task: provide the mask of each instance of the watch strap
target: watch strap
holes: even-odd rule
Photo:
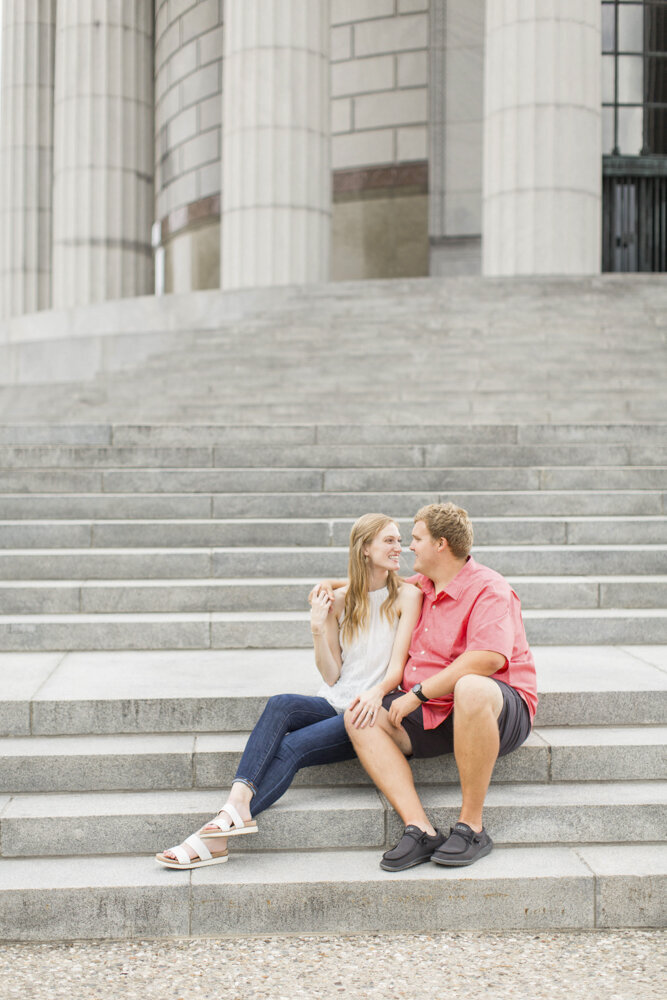
[[[429,699],[423,694],[421,683],[417,683],[412,687],[411,692],[415,694],[422,703],[426,703]]]

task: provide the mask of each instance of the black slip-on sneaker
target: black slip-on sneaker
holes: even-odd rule
[[[429,861],[434,851],[445,842],[445,837],[437,828],[435,835],[429,835],[415,825],[410,825],[405,828],[403,836],[396,846],[384,854],[379,866],[386,871],[400,871],[419,864]]]
[[[478,833],[472,830],[467,824],[458,822],[450,830],[450,834],[444,843],[433,853],[431,860],[440,865],[456,867],[469,865],[478,859],[490,853],[493,847],[493,842],[484,829]]]

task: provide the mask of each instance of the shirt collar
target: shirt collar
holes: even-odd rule
[[[442,594],[446,594],[456,601],[459,598],[466,585],[469,578],[476,568],[476,564],[472,556],[468,556],[467,561],[457,574],[441,592]],[[432,580],[427,577],[422,577],[422,588],[425,594],[430,596],[435,594],[435,586]]]

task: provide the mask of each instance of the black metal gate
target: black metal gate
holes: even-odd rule
[[[606,156],[603,161],[603,236],[602,271],[623,272],[656,272],[667,271],[667,157],[620,157]]]

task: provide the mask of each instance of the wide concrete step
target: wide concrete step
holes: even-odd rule
[[[451,501],[466,509],[475,520],[487,517],[608,517],[664,515],[667,511],[666,495],[659,490],[479,491],[437,493],[399,492],[212,493],[139,494],[131,493],[31,493],[0,493],[0,518],[4,520],[139,519],[280,518],[356,517],[366,510],[384,511],[393,517],[411,520],[419,508],[427,503]]]
[[[0,549],[0,579],[26,580],[111,579],[144,579],[301,577],[317,580],[327,577],[343,577],[347,575],[348,546],[188,547],[171,548],[146,546],[135,548],[50,548]],[[620,575],[625,576],[662,574],[667,564],[667,545],[638,544],[590,545],[474,546],[475,559],[507,576]],[[401,571],[406,574],[412,573],[413,554],[404,549],[401,559]]]
[[[214,546],[230,547],[341,546],[347,545],[354,518],[317,519],[313,518],[267,519],[234,518],[164,519],[49,520],[21,520],[0,521],[0,548],[72,548],[183,547]],[[614,544],[621,538],[624,544],[667,544],[667,515],[615,517],[518,517],[476,518],[474,522],[475,542],[479,545],[531,545],[572,544],[599,545]],[[412,519],[399,519],[398,523],[407,548],[413,523]]]
[[[311,650],[285,649],[281,650],[143,651],[44,653],[0,653],[0,674],[4,681],[0,701],[0,736],[45,736],[165,733],[242,733],[253,729],[269,696],[289,691],[314,695],[319,684]],[[635,645],[626,647],[590,646],[533,647],[538,677],[539,703],[535,723],[538,728],[667,725],[667,661],[664,646]]]
[[[0,650],[12,651],[54,650],[251,649],[312,648],[309,613],[305,612],[223,612],[91,614],[0,615]],[[530,644],[561,645],[567,642],[586,644],[623,644],[641,640],[648,643],[667,643],[667,609],[590,609],[528,610],[523,615],[528,640]]]
[[[225,788],[232,782],[249,733],[225,733],[217,734],[155,734],[0,738],[0,793],[69,792]],[[664,778],[666,772],[667,726],[618,727],[538,727],[515,753],[497,760],[492,782],[627,781]],[[357,760],[307,768],[298,772],[292,787],[371,785],[370,779]],[[452,755],[444,757],[410,761],[416,781],[421,784],[458,784],[458,773]]]
[[[492,386],[480,391],[474,386],[456,385],[446,398],[442,386],[417,401],[414,394],[408,399],[404,391],[401,406],[401,418],[419,425],[425,409],[444,421],[459,424],[474,421],[482,425],[496,420],[503,422],[519,419],[531,424],[550,419],[555,425],[574,418],[591,423],[607,424],[609,420],[661,421],[665,415],[661,399],[642,394],[638,378],[636,391],[624,389],[619,399],[610,398],[610,393],[598,388],[574,398],[572,390],[558,393],[547,385],[540,391],[532,391],[530,386],[523,386],[519,397],[516,384],[504,390]],[[208,395],[192,399],[186,394],[147,398],[138,402],[129,386],[121,386],[116,398],[101,406],[99,412],[103,419],[114,420],[133,405],[136,417],[147,423],[162,423],[173,420],[209,423],[218,420],[248,425],[261,421],[265,424],[271,423],[316,422],[323,409],[340,410],[340,392],[333,391],[320,398],[281,395],[276,393],[261,404],[249,400],[255,387],[249,387],[244,397],[221,396],[221,384],[199,386]],[[0,413],[12,413],[23,420],[36,416],[48,405],[59,419],[70,419],[72,414],[71,396],[61,386],[41,388],[36,399],[34,388],[28,397],[0,385]],[[351,422],[376,419],[389,398],[399,399],[402,392],[389,390],[384,398],[371,401],[362,393],[346,398],[345,419]],[[460,410],[461,394],[468,387],[471,397],[462,414]],[[384,409],[384,416],[389,424],[395,411]],[[89,412],[81,411],[81,417],[87,417]],[[132,388],[137,393],[139,384]]]
[[[618,490],[667,490],[667,466],[590,465],[565,467],[551,466],[505,468],[492,465],[481,467],[465,467],[458,462],[453,466],[433,468],[369,468],[365,462],[358,468],[309,467],[289,468],[108,468],[20,468],[0,469],[0,493],[151,493],[157,493],[340,492],[406,492],[425,491],[438,493],[455,491]]]
[[[83,580],[53,580],[0,581],[0,605],[6,615],[29,614],[128,613],[182,613],[210,611],[302,611],[307,608],[307,599],[313,583],[311,578],[271,578],[247,579]],[[592,608],[664,608],[667,604],[667,576],[507,577],[508,581],[520,597],[523,609]]]
[[[10,941],[234,936],[241,934],[364,932],[431,932],[439,930],[530,930],[661,926],[664,919],[662,907],[667,880],[667,849],[661,846],[643,845],[498,848],[470,868],[448,869],[428,863],[398,874],[380,870],[378,848],[321,852],[258,852],[251,856],[234,854],[228,863],[188,872],[162,870],[150,857],[95,857],[10,859],[0,860],[0,939]]]
[[[7,469],[22,468],[231,468],[293,468],[312,467],[333,468],[402,467],[406,468],[464,466],[524,467],[539,466],[652,466],[667,463],[667,447],[655,441],[637,444],[571,443],[521,444],[429,443],[425,444],[363,443],[292,444],[276,443],[174,447],[75,445],[0,445],[0,467]]]
[[[220,805],[220,791],[197,790],[58,793],[47,795],[15,794],[0,802],[1,857],[147,853],[179,843],[216,813]],[[503,845],[661,842],[667,835],[667,781],[491,785],[485,801],[485,825],[496,843]],[[237,839],[233,851],[310,850],[362,847],[388,848],[400,838],[404,828],[399,816],[384,804],[376,788],[314,788],[291,788],[279,802],[258,817],[259,834]],[[460,805],[459,787],[418,787],[421,800],[434,825],[445,830],[456,822]]]
[[[97,423],[43,424],[0,424],[0,446],[68,445],[177,447],[284,444],[386,444],[388,440],[393,444],[527,444],[631,444],[636,445],[665,444],[666,423],[588,424],[583,423],[567,424],[498,424],[461,423],[409,424],[294,424],[180,424],[172,422],[147,424]]]

